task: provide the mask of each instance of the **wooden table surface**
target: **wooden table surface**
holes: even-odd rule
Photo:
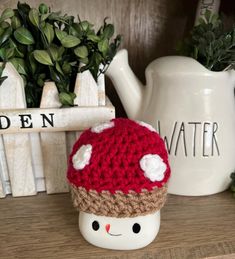
[[[38,258],[49,259],[101,258],[106,259],[111,258],[129,259],[136,258],[147,259],[161,258],[166,259],[171,258],[182,259],[186,258],[190,259],[197,258],[235,258],[235,200],[229,192],[206,197],[186,197],[169,195],[167,203],[161,213],[161,229],[155,241],[145,248],[139,250],[129,251],[116,251],[103,249],[95,247],[87,243],[80,235],[77,225],[77,214],[72,207],[69,194],[47,195],[43,193],[33,197],[15,198],[9,197],[0,200],[0,259],[25,258],[34,259]]]

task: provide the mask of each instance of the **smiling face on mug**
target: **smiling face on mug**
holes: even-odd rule
[[[90,243],[97,246],[104,248],[122,250],[128,250],[141,248],[151,243],[155,238],[158,233],[160,225],[160,211],[143,216],[134,217],[130,218],[119,218],[102,216],[98,216],[90,213],[80,212],[79,217],[79,225],[80,231],[84,238]]]

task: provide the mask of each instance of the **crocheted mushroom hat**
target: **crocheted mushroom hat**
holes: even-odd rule
[[[74,146],[71,154],[69,160],[67,175],[68,180],[71,186],[72,198],[74,206],[78,210],[99,215],[114,217],[132,217],[149,214],[161,209],[165,202],[167,191],[167,182],[170,176],[170,168],[168,162],[168,155],[163,141],[152,126],[142,122],[133,121],[128,119],[119,118],[93,127],[83,132]]]

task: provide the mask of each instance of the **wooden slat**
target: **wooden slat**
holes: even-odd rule
[[[6,195],[11,193],[11,189],[10,182],[7,165],[7,162],[5,154],[5,150],[3,140],[3,136],[0,135],[0,176],[1,188],[0,186],[1,191],[0,198],[2,198],[6,196]]]
[[[98,102],[99,106],[104,106],[105,104],[105,79],[104,74],[101,74],[98,78],[97,84],[98,92]]]
[[[97,84],[94,79],[92,75],[89,71],[85,71],[82,73],[78,73],[76,78],[75,87],[74,91],[77,97],[76,97],[75,101],[75,105],[82,106],[98,106],[99,104],[99,96]],[[78,139],[82,133],[83,132],[80,131],[76,132],[76,139]],[[104,85],[102,86],[102,79],[100,82],[100,88],[101,92]],[[91,126],[93,125],[88,125]]]
[[[111,105],[105,105],[107,106],[95,107],[73,107],[60,109],[58,108],[47,108],[17,109],[12,110],[12,109],[0,110],[0,116],[2,115],[6,116],[10,119],[11,123],[10,127],[6,129],[0,129],[0,134],[10,133],[37,132],[47,132],[68,131],[72,131],[83,130],[100,121],[108,120],[114,117],[115,111],[114,107]],[[21,124],[19,114],[24,116],[30,115],[32,118],[31,123],[32,121],[33,128],[21,128]],[[45,114],[51,120],[50,114],[53,114],[53,127],[45,120],[44,120],[46,127],[43,127],[43,119],[41,114]]]
[[[97,85],[93,77],[89,71],[85,71],[81,73],[78,73],[77,76],[75,85],[75,89],[74,92],[75,92],[77,96],[75,99],[74,103],[78,105],[79,106],[98,106],[98,90]]]
[[[7,166],[6,161],[4,148],[3,143],[2,136],[0,136],[0,198],[2,198],[6,196],[6,175],[8,174],[7,170]]]
[[[91,107],[101,105],[105,105],[105,100],[102,100],[105,98],[104,85],[104,76],[101,77],[98,82],[98,86],[97,84],[89,71],[86,71],[82,73],[78,73],[77,75],[74,92],[76,96],[74,103],[76,105],[86,107]],[[68,132],[66,135],[67,141],[67,145],[68,153],[69,155],[72,150],[72,148],[74,143],[79,137],[81,133],[81,131],[77,131],[76,133],[72,132]],[[95,116],[101,111],[97,106],[94,116]],[[88,125],[88,127],[92,126],[94,123],[93,121],[92,124]],[[101,121],[105,120],[105,118],[101,118]]]
[[[1,172],[0,170],[0,198],[4,198],[6,195],[5,188],[5,184],[2,177]]]
[[[66,141],[66,137],[65,132],[55,132],[53,133],[41,133],[41,143],[43,155],[44,171],[45,178],[46,184],[46,190],[48,194],[66,192],[69,190],[68,185],[66,180],[67,158]],[[58,92],[55,83],[51,82],[47,82],[44,86],[40,107],[44,108],[47,107],[59,107],[62,105],[59,101]]]
[[[3,137],[5,151],[11,184],[13,196],[21,196],[32,195],[36,194],[36,189],[32,166],[31,155],[30,139],[28,134],[16,134],[12,135],[4,134]],[[9,76],[3,83],[0,88],[0,109],[5,109],[26,108],[26,105],[23,80],[12,65],[8,63],[4,69],[3,76]]]
[[[29,134],[31,142],[32,158],[32,162],[35,178],[36,184],[36,188],[38,192],[41,192],[46,190],[45,183],[43,168],[43,158],[42,154],[40,138],[40,134],[36,132],[37,133],[31,133]]]
[[[72,151],[73,146],[76,140],[76,133],[74,132],[66,132],[66,139],[67,155],[67,159]]]

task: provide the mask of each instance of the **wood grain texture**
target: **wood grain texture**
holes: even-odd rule
[[[82,73],[78,73],[76,79],[74,92],[76,95],[76,97],[74,101],[75,105],[87,107],[85,106],[94,106],[94,107],[99,105],[99,97],[97,84],[94,79],[92,75],[89,71],[85,71]],[[79,138],[82,132],[78,130],[75,134],[75,139]]]
[[[85,71],[82,73],[78,73],[76,79],[74,93],[75,91],[76,97],[74,103],[79,106],[98,106],[98,91],[97,84],[89,71]]]
[[[36,195],[36,188],[32,165],[30,139],[28,134],[16,134],[12,135],[4,134],[3,139],[5,154],[7,162],[8,173],[10,178],[11,184],[11,189],[13,196],[18,197],[16,196]],[[26,108],[26,103],[24,91],[24,84],[22,79],[15,69],[11,63],[7,63],[2,75],[8,77],[3,83],[0,88],[0,109],[5,109]]]
[[[43,156],[44,175],[45,175],[46,190],[48,194],[65,192],[69,191],[68,185],[66,179],[67,159],[66,140],[66,136],[65,132],[56,132],[52,133],[40,133],[41,139],[41,145]],[[40,107],[43,108],[48,108],[52,107],[57,108],[61,106],[61,104],[59,101],[59,96],[57,88],[54,82],[48,82],[44,84],[43,92]]]
[[[100,106],[104,106],[105,104],[105,100],[106,96],[105,91],[105,79],[104,74],[101,74],[98,78],[97,82],[98,96],[98,105]]]
[[[4,198],[8,192],[7,193],[6,182],[9,181],[9,177],[8,173],[7,164],[5,153],[4,145],[2,136],[0,136],[0,198]]]
[[[72,203],[69,194],[50,195],[40,194],[36,196],[13,199],[9,197],[0,200],[0,206],[1,210],[0,217],[0,243],[1,259],[17,258],[20,259],[37,259],[41,258],[54,259],[76,259],[80,258],[107,259],[173,259],[220,258],[234,258],[235,250],[235,234],[234,230],[235,214],[235,201],[229,192],[206,197],[186,197],[169,195],[168,200],[161,212],[161,226],[159,234],[154,242],[145,248],[134,251],[116,251],[103,249],[95,247],[87,243],[81,236],[78,229],[77,214],[72,207]]]
[[[44,178],[43,165],[43,159],[41,145],[40,134],[38,133],[31,133],[29,134],[30,138],[31,148],[32,164],[35,178],[36,186],[36,190],[39,192],[45,191],[46,189]]]
[[[16,109],[12,110],[12,109],[0,110],[0,115],[3,114],[9,118],[12,122],[10,127],[6,129],[1,129],[0,134],[11,133],[19,133],[42,132],[47,132],[70,131],[83,130],[89,127],[95,123],[113,118],[115,113],[115,110],[111,103],[109,105],[97,107],[93,106],[85,107],[72,107],[60,109],[56,108],[39,108]],[[33,127],[31,128],[27,127],[22,129],[19,114],[22,115],[30,114],[32,118]],[[41,114],[45,115],[53,125],[53,126],[44,118]],[[52,122],[51,115],[49,114],[53,114],[53,124]]]

